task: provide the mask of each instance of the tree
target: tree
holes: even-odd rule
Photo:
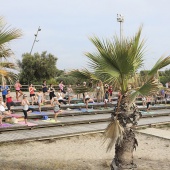
[[[16,70],[16,67],[14,63],[8,61],[7,59],[13,55],[14,54],[12,50],[9,47],[9,43],[13,40],[20,38],[22,35],[21,31],[18,29],[13,28],[9,28],[2,17],[0,17],[0,61],[1,59],[0,66],[0,74],[1,80],[2,82],[6,81],[13,82],[13,79],[16,79],[17,74],[15,73],[14,72],[12,69]]]
[[[101,40],[97,37],[89,38],[97,50],[93,53],[86,53],[86,55],[90,61],[89,64],[93,74],[97,75],[98,79],[114,84],[117,84],[120,88],[121,92],[121,96],[119,97],[117,105],[114,112],[112,113],[111,122],[106,129],[105,134],[105,140],[108,141],[108,145],[107,149],[108,151],[115,145],[115,156],[112,162],[111,167],[112,170],[118,169],[118,170],[127,168],[128,169],[133,169],[137,166],[133,162],[133,152],[137,145],[137,140],[134,133],[133,129],[137,124],[137,122],[141,116],[140,112],[135,104],[135,99],[139,94],[146,95],[150,95],[154,93],[158,90],[159,86],[158,75],[157,77],[158,70],[170,64],[170,56],[166,57],[167,58],[162,57],[158,60],[152,69],[148,71],[148,73],[142,81],[140,81],[140,77],[141,78],[137,72],[143,65],[143,59],[145,46],[145,41],[140,39],[141,35],[142,28],[140,28],[136,34],[136,35],[131,38],[125,38],[120,41],[116,35],[113,40],[105,39],[107,40]]]
[[[58,58],[51,54],[47,54],[47,52],[42,52],[42,54],[36,53],[33,55],[28,54],[30,53],[26,53],[22,55],[22,61],[18,61],[18,64],[20,68],[20,81],[23,83],[29,84],[32,82],[40,82],[44,80],[45,79],[50,80],[48,79],[54,78],[56,77],[58,70],[56,66],[57,59]]]

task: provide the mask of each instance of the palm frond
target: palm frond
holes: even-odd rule
[[[158,80],[153,77],[152,79],[148,79],[148,81],[143,85],[139,88],[134,91],[136,92],[133,92],[130,96],[130,102],[133,102],[135,99],[139,94],[142,95],[146,95],[146,96],[155,94],[159,89],[159,84]]]
[[[160,58],[149,72],[148,75],[149,76],[154,76],[152,75],[157,74],[158,70],[161,69],[166,66],[170,64],[170,56],[164,57],[165,56],[161,56]]]
[[[104,133],[104,142],[108,141],[106,142],[108,142],[107,151],[110,151],[116,142],[120,145],[123,138],[124,129],[120,124],[118,120],[113,120],[107,127]]]
[[[93,89],[86,86],[84,86],[80,85],[82,86],[77,86],[73,87],[73,90],[75,94],[85,93],[88,92],[92,92],[93,90]]]

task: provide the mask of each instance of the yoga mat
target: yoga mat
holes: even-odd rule
[[[39,111],[30,112],[33,114],[43,115],[47,115],[47,113],[43,112],[40,113]]]
[[[88,112],[88,110],[83,108],[84,109],[79,110],[83,112]]]
[[[15,100],[12,102],[16,103],[20,103],[22,101],[17,101]]]
[[[55,123],[57,122],[53,119],[46,119],[48,120],[42,120],[42,121],[51,123]]]
[[[18,121],[24,121],[24,118],[22,116],[21,118],[17,118]]]
[[[0,125],[0,128],[11,127],[13,125],[6,123],[2,123],[4,124]]]
[[[38,108],[38,106],[29,106],[29,108]]]
[[[35,126],[38,125],[30,122],[27,122],[27,124],[24,123],[26,122],[18,122],[18,124],[29,126]]]
[[[151,112],[141,111],[141,114],[154,114],[156,112]]]
[[[13,114],[7,114],[12,117],[18,118],[23,117],[21,115]]]
[[[88,109],[87,112],[93,112],[95,110],[91,109]]]

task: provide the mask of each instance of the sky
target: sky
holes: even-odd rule
[[[169,10],[170,2],[169,0],[111,0],[14,0],[1,0],[0,11],[0,16],[3,16],[8,25],[12,28],[22,29],[23,36],[19,39],[11,42],[10,45],[15,54],[15,59],[22,59],[22,54],[30,51],[39,25],[41,29],[38,33],[37,40],[40,40],[34,44],[32,54],[37,52],[41,54],[44,50],[52,54],[58,58],[57,65],[57,69],[67,70],[88,68],[88,59],[85,55],[86,52],[95,52],[95,48],[88,38],[91,37],[96,36],[102,39],[111,38],[116,35],[120,35],[120,24],[117,20],[117,14],[122,14],[124,18],[124,21],[122,25],[122,35],[128,37],[135,35],[141,25],[143,25],[142,38],[146,40],[146,51],[144,57],[145,62],[143,69],[150,69],[154,64],[162,55],[167,56],[170,54],[170,14]],[[169,65],[166,69],[170,69]]]

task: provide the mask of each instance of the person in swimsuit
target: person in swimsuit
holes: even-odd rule
[[[27,114],[32,112],[34,110],[31,108],[29,108],[29,102],[26,95],[23,95],[23,100],[21,102],[22,107],[23,105],[23,110],[24,116],[25,124],[27,124]]]
[[[38,99],[37,101],[38,103],[39,109],[40,114],[41,112],[41,105],[43,100],[43,96],[44,96],[41,89],[39,89],[39,91],[36,95]]]
[[[30,84],[29,89],[30,96],[32,104],[33,105],[35,101],[36,104],[36,100],[35,91],[37,89],[34,88],[32,84]]]
[[[16,92],[16,98],[18,102],[19,98],[19,96],[20,98],[23,94],[20,88],[23,86],[19,83],[19,80],[17,80],[15,85],[14,85]]]
[[[57,123],[57,117],[62,111],[60,109],[60,105],[62,105],[58,102],[57,97],[54,97],[53,99],[52,106],[54,106],[54,118]]]
[[[12,99],[12,97],[10,91],[11,90],[6,91],[8,92],[6,96],[6,104],[8,109],[8,113],[11,114],[11,106],[15,106],[15,104]]]

